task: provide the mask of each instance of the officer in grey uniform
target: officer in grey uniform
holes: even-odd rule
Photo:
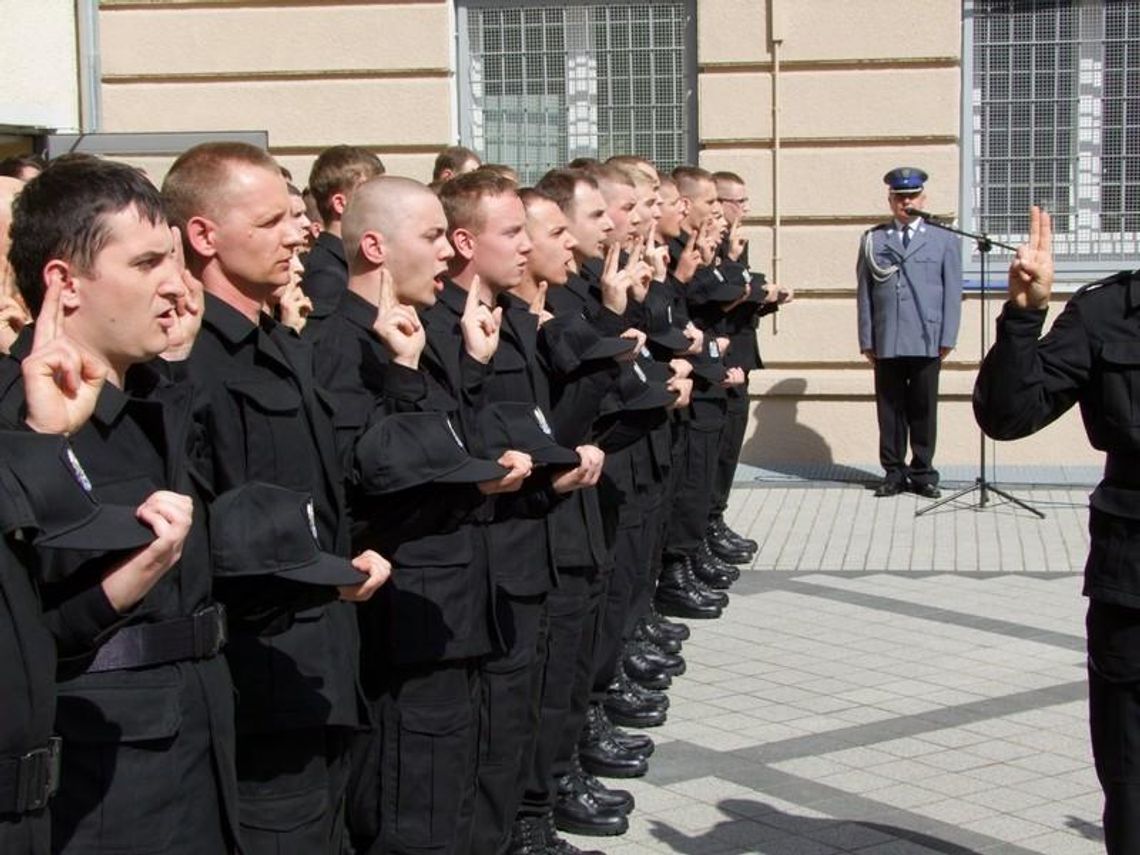
[[[859,349],[874,366],[877,413],[880,435],[880,460],[886,476],[874,493],[879,497],[896,495],[908,487],[923,497],[938,498],[938,472],[933,468],[939,371],[941,362],[955,345],[959,326],[962,285],[960,245],[955,235],[924,223],[920,217],[907,214],[909,208],[921,209],[925,201],[924,187],[928,173],[912,167],[899,167],[884,175],[892,219],[863,233],[857,264],[857,304]],[[906,461],[908,436],[912,454],[909,466]]]

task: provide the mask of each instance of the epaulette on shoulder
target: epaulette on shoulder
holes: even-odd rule
[[[1122,285],[1129,283],[1133,275],[1131,271],[1122,271],[1108,277],[1086,284],[1074,292],[1072,299],[1080,298],[1104,289],[1109,286]]]

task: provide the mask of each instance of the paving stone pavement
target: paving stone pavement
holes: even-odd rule
[[[628,788],[638,801],[628,834],[611,840],[570,838],[579,846],[613,853],[760,853],[764,855],[933,855],[1080,855],[1103,852],[1099,794],[1088,745],[1080,569],[1087,546],[1087,487],[1021,488],[1016,494],[1047,513],[1043,521],[1009,504],[972,507],[966,500],[916,519],[913,512],[930,503],[910,495],[875,500],[864,485],[775,484],[735,489],[727,516],[731,525],[763,544],[755,560],[733,587],[727,613],[717,621],[691,622],[693,636],[683,647],[689,671],[674,681],[668,723],[652,732],[658,746],[645,779],[609,783]]]

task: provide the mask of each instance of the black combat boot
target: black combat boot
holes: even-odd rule
[[[591,704],[588,709],[586,721],[579,742],[579,754],[582,767],[591,774],[601,777],[625,778],[643,776],[648,770],[647,760],[643,755],[624,748],[614,735],[611,722],[606,717],[600,704]]]
[[[552,814],[548,814],[543,818],[544,830],[544,837],[546,844],[546,852],[550,855],[606,855],[602,850],[582,850],[559,836],[555,818]]]
[[[679,622],[671,621],[657,610],[656,604],[651,601],[646,621],[654,627],[656,632],[662,633],[682,642],[690,639],[691,631],[687,625]]]
[[[733,544],[739,549],[753,553],[758,552],[758,543],[753,539],[745,537],[734,531],[727,525],[721,516],[710,520],[708,531],[717,538]]]
[[[665,707],[648,702],[633,689],[637,684],[627,678],[623,669],[619,669],[619,674],[609,685],[603,705],[610,720],[615,724],[636,727],[656,727],[664,724],[666,717]]]
[[[655,606],[662,614],[690,619],[718,619],[722,613],[722,607],[711,601],[696,588],[686,556],[667,559],[661,575],[655,595]]]

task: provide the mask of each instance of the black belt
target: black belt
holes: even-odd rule
[[[1105,480],[1111,481],[1122,486],[1140,489],[1140,455],[1134,455],[1115,453],[1109,453],[1106,457],[1104,476]]]
[[[59,779],[61,739],[52,736],[47,745],[17,757],[0,758],[0,814],[23,814],[37,811],[45,807],[58,788]]]
[[[131,625],[121,629],[99,648],[93,661],[85,670],[89,673],[152,666],[180,661],[211,658],[220,652],[227,639],[225,608],[220,604],[215,604],[190,616],[160,623]]]

